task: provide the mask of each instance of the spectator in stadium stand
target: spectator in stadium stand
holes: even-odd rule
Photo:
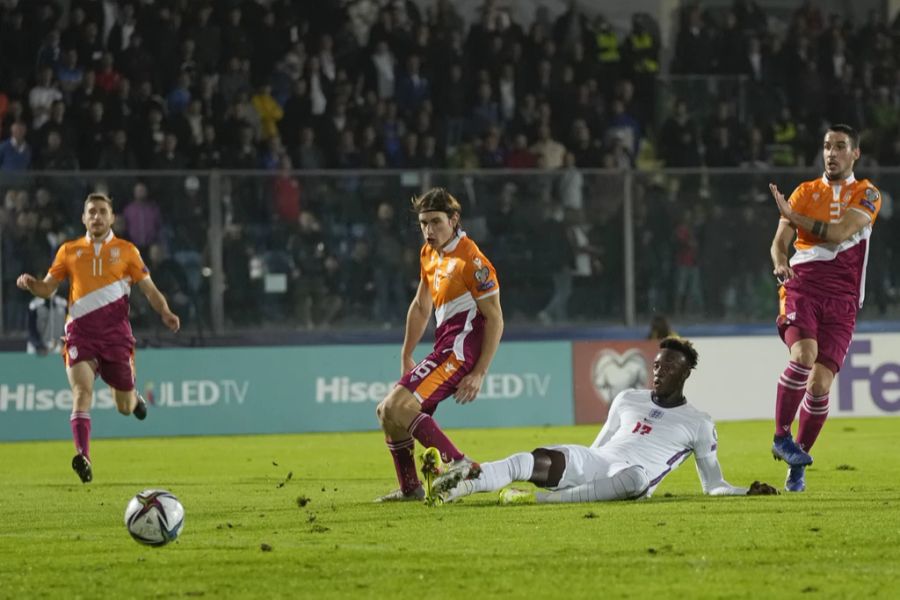
[[[600,142],[592,138],[590,129],[584,119],[576,119],[572,125],[572,140],[568,146],[570,151],[573,156],[575,165],[579,168],[599,168],[602,164],[603,150]]]
[[[732,139],[732,135],[729,129],[723,126],[719,126],[714,129],[711,138],[706,146],[705,161],[705,166],[716,168],[720,167],[725,168],[738,166],[740,162],[740,151],[737,146],[737,141]]]
[[[56,131],[60,135],[62,145],[72,149],[74,148],[76,139],[77,129],[72,120],[66,116],[66,105],[61,99],[53,103],[50,110],[50,117],[41,128],[36,131],[34,142],[36,150],[39,154],[45,146],[47,138],[51,131]]]
[[[146,184],[142,182],[137,182],[134,187],[132,201],[127,204],[121,214],[124,226],[124,231],[127,232],[128,238],[142,253],[146,253],[150,245],[161,241],[162,219],[159,206],[155,201],[148,199],[148,190]]]
[[[71,48],[65,51],[62,62],[56,69],[56,78],[59,84],[59,88],[62,92],[65,99],[69,101],[74,93],[82,84],[84,76],[84,70],[80,65],[77,50]]]
[[[286,147],[293,148],[299,143],[301,128],[312,124],[311,102],[309,97],[307,81],[299,77],[293,84],[292,92],[285,103],[282,118],[278,123],[280,135]]]
[[[525,134],[519,133],[514,136],[512,149],[507,153],[506,158],[505,167],[513,169],[532,169],[537,167],[537,158],[533,152],[528,148],[528,140]]]
[[[560,168],[563,164],[563,160],[566,152],[566,148],[552,137],[550,125],[542,125],[539,131],[539,136],[537,142],[531,146],[531,150],[538,158],[539,165],[543,168],[551,170]]]
[[[28,95],[28,103],[33,117],[32,126],[35,130],[39,128],[49,119],[51,105],[55,102],[63,99],[63,94],[60,90],[57,83],[54,79],[53,69],[49,67],[45,67],[40,70],[37,83],[30,91]]]
[[[655,32],[651,32],[648,26],[650,21],[646,14],[638,13],[632,16],[632,30],[623,42],[622,55],[623,71],[633,83],[635,88],[635,115],[644,123],[651,123],[655,107],[656,91],[656,80],[660,70],[659,60],[660,48]]]
[[[38,155],[36,163],[38,169],[50,171],[77,171],[79,168],[79,163],[73,151],[62,145],[62,139],[58,131],[52,129],[47,136],[46,146],[41,151]]]
[[[375,284],[374,313],[376,319],[386,327],[394,326],[402,317],[402,310],[408,299],[403,261],[404,253],[403,241],[398,233],[399,229],[393,205],[387,202],[381,202],[377,209],[375,222],[372,228],[372,241],[373,275]]]
[[[23,121],[15,121],[10,128],[10,137],[0,143],[0,171],[6,172],[25,171],[30,169],[32,160],[32,152],[30,144],[26,140],[27,127]]]
[[[675,110],[662,125],[659,145],[660,155],[667,167],[696,167],[700,165],[700,159],[698,151],[700,141],[698,137],[697,126],[689,114],[686,100],[678,99],[675,103]]]
[[[651,319],[647,339],[652,340],[660,340],[677,335],[672,329],[667,317],[663,314],[655,313]]]
[[[704,14],[698,2],[693,2],[684,7],[681,17],[681,26],[676,40],[671,72],[678,74],[708,74],[714,71],[714,61],[716,60],[715,45],[709,21],[709,14]]]
[[[297,168],[304,170],[312,170],[325,168],[326,164],[324,153],[316,142],[316,137],[314,129],[308,125],[301,130],[300,141],[294,153],[294,163]]]
[[[342,266],[345,307],[344,315],[352,319],[361,319],[365,322],[369,322],[373,317],[373,295],[375,288],[373,268],[374,264],[368,241],[363,238],[353,241],[349,255]]]
[[[264,83],[257,86],[256,93],[251,97],[251,102],[259,117],[261,139],[268,140],[278,135],[278,122],[283,118],[284,114],[282,109],[271,95],[271,85]]]

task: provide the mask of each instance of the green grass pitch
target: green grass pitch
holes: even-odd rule
[[[497,506],[495,493],[471,497],[462,503],[430,509],[419,503],[376,505],[371,500],[395,487],[391,460],[377,433],[113,440],[93,441],[94,483],[82,486],[68,465],[73,453],[70,442],[0,443],[0,598],[300,598],[433,597],[471,599],[489,597],[548,598],[900,598],[900,419],[831,419],[817,444],[805,494],[747,498],[703,497],[692,459],[669,477],[651,501],[541,506]],[[721,423],[719,455],[727,480],[739,486],[761,478],[781,488],[786,468],[769,457],[770,423]],[[149,487],[165,487],[181,498],[187,513],[181,539],[163,548],[146,548],[132,541],[123,525],[123,510],[132,494]],[[552,443],[591,443],[596,426],[494,430],[478,429],[450,431],[457,444],[478,460],[489,460]]]

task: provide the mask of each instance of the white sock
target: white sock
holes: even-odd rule
[[[637,497],[645,491],[649,485],[649,478],[643,467],[635,465],[622,470],[610,477],[598,478],[584,484],[560,490],[547,492],[537,492],[535,501],[542,503],[588,502],[595,501],[623,500]]]
[[[515,454],[503,460],[485,463],[481,464],[482,473],[478,478],[470,481],[462,482],[468,486],[472,486],[468,493],[493,491],[501,489],[514,481],[529,481],[533,474],[534,460],[533,454],[524,452]]]

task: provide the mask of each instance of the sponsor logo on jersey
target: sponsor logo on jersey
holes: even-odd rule
[[[110,254],[111,258],[115,259],[119,258],[120,254],[120,249],[116,247],[115,247],[110,250]]]
[[[789,323],[790,322],[796,319],[796,312],[791,312],[786,315],[786,319]]]
[[[663,418],[664,414],[665,413],[661,410],[657,409],[651,409],[648,416],[648,419],[659,419]]]
[[[71,360],[73,360],[77,359],[79,353],[77,347],[73,346],[72,346],[68,348],[68,354]]]

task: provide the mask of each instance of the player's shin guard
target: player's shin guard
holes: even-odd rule
[[[791,427],[804,396],[807,382],[812,369],[794,361],[790,361],[787,367],[780,377],[777,388],[776,399],[775,421],[776,427],[775,436],[783,436],[791,434]]]
[[[90,453],[91,418],[89,412],[73,412],[70,417],[70,425],[73,437],[74,444],[78,453],[89,459]]]
[[[829,408],[829,393],[819,396],[814,396],[807,392],[801,405],[797,438],[797,442],[804,450],[808,452],[814,444],[822,429],[828,416]]]
[[[584,484],[570,488],[548,492],[538,492],[536,496],[537,503],[546,503],[587,502],[634,499],[643,495],[647,490],[650,484],[650,479],[645,469],[638,465],[633,465],[622,470],[610,477],[599,478]]]
[[[429,415],[424,413],[419,413],[406,430],[425,448],[434,447],[438,449],[444,462],[451,462],[463,458],[463,455],[443,432],[433,418]]]
[[[416,469],[414,457],[414,442],[410,437],[404,440],[394,441],[386,438],[386,443],[391,454],[402,494],[410,494],[417,488],[421,486]]]

